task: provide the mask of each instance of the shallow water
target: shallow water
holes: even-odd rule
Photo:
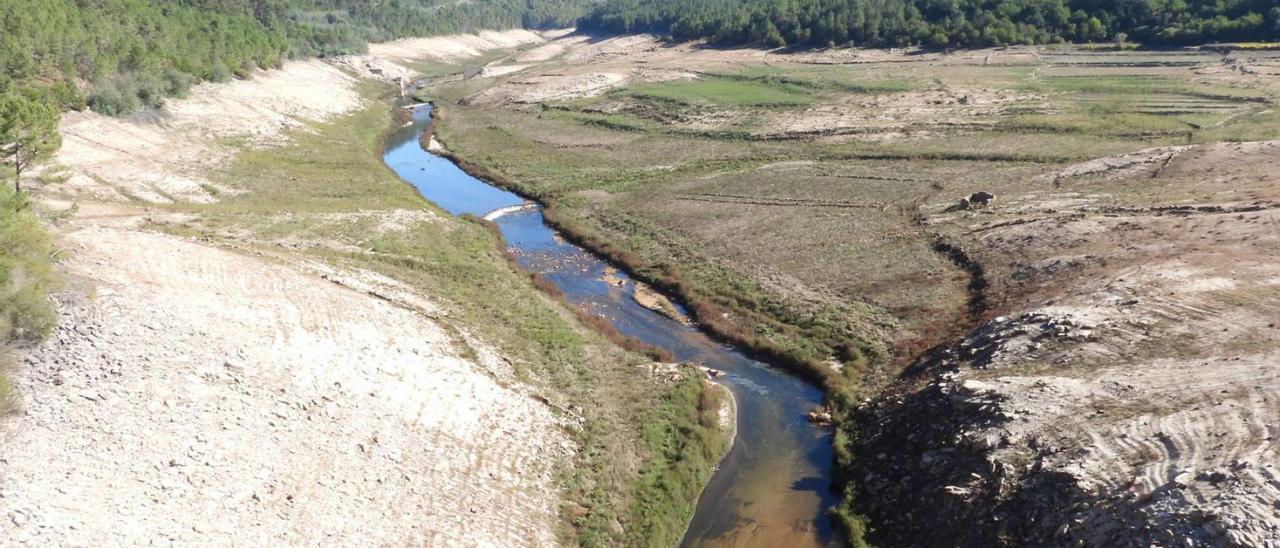
[[[812,427],[805,419],[806,411],[822,403],[822,392],[804,381],[752,359],[731,347],[715,342],[694,328],[684,325],[636,304],[630,294],[634,286],[624,272],[615,275],[628,282],[619,288],[601,280],[607,264],[584,250],[562,240],[543,221],[541,210],[535,208],[499,216],[495,221],[520,267],[539,273],[559,286],[568,300],[612,321],[622,333],[665,348],[681,361],[693,361],[727,372],[717,380],[732,390],[738,404],[738,431],[735,443],[703,492],[682,546],[827,546],[839,543],[825,510],[839,501],[829,489],[833,454],[830,429]],[[426,198],[454,215],[471,214],[480,217],[497,209],[524,203],[520,197],[470,176],[449,161],[422,150],[418,139],[430,122],[430,106],[415,107],[412,123],[389,137],[383,156],[385,163]]]

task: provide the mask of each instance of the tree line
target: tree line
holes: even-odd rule
[[[67,109],[92,108],[108,115],[126,115],[141,108],[160,106],[166,97],[183,96],[194,83],[248,77],[255,68],[278,66],[287,59],[363,52],[370,42],[413,36],[467,32],[481,29],[577,27],[589,31],[609,33],[654,32],[679,40],[703,39],[719,44],[971,47],[1032,43],[1108,41],[1126,37],[1145,43],[1176,44],[1232,40],[1274,40],[1280,38],[1280,6],[1270,0],[495,0],[5,0],[0,7],[0,95],[16,93]]]
[[[442,0],[69,0],[5,0],[0,3],[0,95],[16,93],[67,109],[81,109],[87,106],[108,115],[126,115],[141,108],[160,106],[166,97],[183,96],[194,83],[248,77],[255,68],[277,67],[286,59],[365,52],[368,42],[411,36],[454,33],[499,28],[571,26],[589,0],[476,0],[465,2]]]
[[[933,48],[1001,46],[1019,44],[1132,40],[1150,44],[1181,45],[1219,41],[1259,41],[1280,39],[1280,7],[1275,0],[612,0],[595,6],[579,22],[579,30],[604,33],[658,33],[679,41],[703,39],[715,44],[760,44],[773,47],[792,45],[851,45],[890,47],[919,45]]]

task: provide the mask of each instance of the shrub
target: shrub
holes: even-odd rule
[[[244,80],[251,79],[253,75],[253,71],[257,69],[256,63],[251,59],[244,59],[239,64],[237,68],[233,70],[234,75],[236,78]]]
[[[166,70],[164,75],[165,81],[165,90],[168,95],[173,97],[182,98],[186,97],[195,81],[195,77],[185,72],[171,68]]]
[[[220,61],[217,61],[212,65],[208,79],[213,82],[221,83],[230,81],[233,77],[232,73],[225,64]]]
[[[141,105],[150,108],[158,108],[163,106],[166,96],[167,84],[158,77],[146,74],[128,74],[120,77],[123,82],[121,89],[130,89],[138,98]]]
[[[141,104],[136,95],[122,92],[115,82],[103,82],[96,87],[89,97],[88,103],[95,112],[109,116],[124,116],[137,110]]]
[[[55,318],[47,299],[47,293],[54,283],[49,236],[28,209],[26,195],[8,190],[8,185],[2,185],[6,189],[0,200],[0,247],[6,251],[0,257],[0,343],[7,345],[22,345],[37,342],[45,337],[53,327]]]
[[[88,101],[96,113],[112,116],[126,116],[142,108],[158,108],[163,106],[170,85],[157,76],[140,73],[130,73],[119,75],[98,84]]]

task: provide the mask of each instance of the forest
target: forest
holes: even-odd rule
[[[13,92],[58,105],[61,109],[79,109],[89,106],[106,115],[126,115],[141,108],[160,106],[166,97],[182,97],[193,83],[248,77],[253,68],[278,66],[285,59],[363,52],[369,42],[405,37],[519,27],[538,28],[570,26],[584,10],[586,0],[479,0],[467,3],[432,0],[391,0],[380,2],[344,0],[6,0],[0,12],[0,95]]]
[[[678,41],[704,39],[714,44],[758,44],[774,47],[793,45],[825,46],[846,45],[893,47],[919,45],[934,48],[957,47],[980,47],[1063,42],[1124,42],[1129,40],[1152,45],[1182,45],[1220,41],[1258,41],[1280,39],[1280,6],[1273,0],[750,0],[615,0],[595,6],[579,23],[579,30],[603,33],[659,33]]]
[[[654,32],[679,41],[704,39],[714,44],[907,46],[972,47],[1055,42],[1124,41],[1172,45],[1227,40],[1273,40],[1280,36],[1280,8],[1274,0],[611,0],[477,0],[469,2],[430,0],[7,0],[0,14],[0,95],[15,92],[71,110],[89,106],[106,115],[127,115],[141,108],[158,107],[168,97],[182,97],[193,83],[248,77],[254,68],[278,66],[285,59],[359,53],[371,42],[410,36],[467,32],[481,29],[577,27],[588,32],[613,33]]]

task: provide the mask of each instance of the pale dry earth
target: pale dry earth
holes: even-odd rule
[[[269,147],[284,142],[284,132],[364,107],[357,86],[361,77],[395,78],[412,72],[406,65],[434,59],[452,60],[543,40],[534,33],[509,31],[377,45],[369,56],[298,62],[227,84],[203,84],[159,112],[120,121],[86,112],[63,117],[65,144],[58,158],[72,177],[37,192],[46,208],[64,211],[54,230],[67,287],[56,295],[60,324],[48,342],[28,354],[12,374],[20,401],[18,411],[0,422],[0,535],[8,544],[109,546],[157,544],[274,545],[361,543],[384,545],[549,545],[557,543],[560,472],[573,450],[564,422],[520,383],[504,358],[439,317],[444,313],[431,297],[373,272],[341,269],[278,255],[231,249],[146,230],[158,216],[183,217],[145,208],[146,203],[207,203],[232,190],[210,185],[200,174],[229,160],[240,147]],[[356,211],[333,222],[375,216],[375,226],[391,232],[418,222],[448,222],[429,211]]]
[[[321,275],[306,266],[218,249],[171,236],[88,223],[61,238],[74,257],[66,270],[75,287],[59,296],[60,323],[49,343],[27,357],[16,378],[23,414],[6,421],[0,505],[8,540],[37,545],[132,545],[158,542],[232,544],[318,544],[360,539],[371,544],[479,545],[546,545],[555,543],[557,462],[574,449],[550,409],[506,382],[513,373],[491,354],[479,361],[463,358],[447,332],[416,306],[385,301],[333,282],[348,277],[374,284],[359,272]]]
[[[1280,342],[1280,216],[1280,141],[1161,148],[1074,165],[1055,174],[1063,192],[1018,195],[987,210],[958,214],[974,238],[970,253],[984,261],[993,285],[1012,300],[997,317],[917,365],[922,375],[867,405],[862,449],[869,455],[861,482],[871,510],[895,542],[915,545],[993,542],[1002,537],[1039,543],[1102,546],[1271,546],[1280,538]],[[1112,206],[1114,192],[1152,193],[1151,207]],[[912,521],[977,524],[918,535]]]
[[[156,203],[185,202],[204,203],[216,201],[218,194],[235,190],[211,184],[200,175],[224,162],[241,146],[265,146],[280,142],[282,131],[356,110],[362,105],[357,86],[360,77],[391,81],[412,75],[412,64],[425,61],[457,61],[489,51],[543,42],[539,35],[522,29],[473,35],[410,39],[371,46],[369,55],[343,57],[329,61],[316,60],[288,62],[280,69],[255,72],[252,79],[233,81],[225,84],[205,83],[196,86],[188,99],[170,101],[159,113],[136,116],[132,119],[111,118],[86,111],[64,115],[60,128],[65,140],[56,161],[72,170],[71,179],[55,190],[59,194],[93,200],[133,200]]]

